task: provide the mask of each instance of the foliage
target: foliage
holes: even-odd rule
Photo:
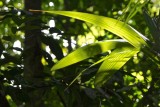
[[[106,2],[105,0],[100,2],[99,0],[56,0],[52,2],[50,0],[42,1],[42,8],[45,10],[32,10],[28,11],[22,9],[24,4],[17,1],[0,1],[1,10],[0,13],[0,57],[0,106],[12,106],[10,107],[26,106],[30,107],[29,102],[35,103],[33,107],[49,107],[53,106],[62,107],[126,107],[131,106],[135,107],[148,107],[146,106],[157,107],[160,105],[159,88],[160,73],[159,64],[160,60],[159,39],[159,32],[160,32],[158,11],[155,11],[155,5],[158,1],[153,2],[148,0],[140,1],[114,0]],[[29,47],[29,50],[25,49],[25,42],[27,38],[36,39],[41,45],[41,61],[43,65],[43,72],[39,74],[34,74],[29,80],[25,78],[25,70],[27,65],[38,66],[38,60],[34,59],[33,62],[25,64],[23,59],[27,56],[31,56],[32,54],[30,48],[37,50],[37,47]],[[36,38],[33,36],[27,36],[25,32],[29,31],[34,32],[41,29],[41,34]],[[25,23],[32,22],[36,22],[38,19],[39,25],[30,25]],[[69,11],[53,11],[53,9],[58,10],[71,10]],[[32,100],[36,95],[37,99],[32,101]],[[14,46],[18,42],[20,46]],[[14,6],[6,6],[10,4]],[[154,14],[158,16],[153,16]]]

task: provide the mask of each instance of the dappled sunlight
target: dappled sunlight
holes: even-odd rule
[[[50,53],[50,49],[49,46],[47,46],[45,47],[46,51],[46,52]]]
[[[57,57],[53,54],[51,54],[51,57],[54,59]]]
[[[54,2],[49,2],[49,6],[54,6]]]
[[[130,73],[137,78],[137,82],[140,81],[144,81],[143,72],[141,71],[137,73],[137,72]]]
[[[16,48],[21,48],[21,42],[18,40],[14,42],[13,47]],[[18,54],[21,54],[21,52],[16,50],[14,50],[12,51]]]
[[[51,27],[55,27],[55,21],[54,20],[50,20],[49,23],[50,28]]]
[[[160,1],[158,0],[151,0],[153,3],[154,4],[152,8],[152,11],[156,13],[157,17],[159,15],[160,11]]]
[[[1,89],[0,98],[2,97],[4,102],[1,101],[0,106],[10,107],[5,104],[7,104],[13,107],[18,107],[22,106],[31,107],[37,107],[41,106],[46,107],[76,107],[80,106],[89,107],[127,107],[131,106],[136,107],[158,107],[160,104],[159,92],[160,92],[160,55],[159,28],[159,22],[160,18],[159,14],[160,0],[110,0],[110,2],[95,0],[34,0],[34,2],[31,0],[2,0],[0,3],[0,83],[1,81],[0,88]]]
[[[51,55],[52,59],[55,59],[57,57],[53,54],[52,54],[50,49],[49,46],[47,46],[45,47],[46,51],[47,52]]]
[[[64,47],[68,47],[68,45],[69,45],[67,40],[63,40],[63,45]]]
[[[75,49],[77,44],[76,40],[73,39],[75,38],[71,38],[71,45],[73,49]]]
[[[83,28],[87,30],[89,29],[89,32],[86,32],[85,35],[78,35],[78,37],[77,42],[79,46],[85,46],[85,45],[97,42],[97,38],[101,36],[101,37],[105,36],[105,32],[104,29],[102,29],[99,27],[92,25],[91,25],[87,23],[83,23]]]
[[[5,58],[4,55],[3,56],[2,54],[0,58],[3,59]]]
[[[49,34],[49,30],[42,30],[43,33],[48,34]]]

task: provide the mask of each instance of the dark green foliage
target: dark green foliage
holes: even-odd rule
[[[24,4],[23,4],[17,0],[10,0],[9,2],[2,0],[3,5],[0,9],[0,107],[16,107],[20,106],[25,107],[31,107],[30,102],[43,107],[130,107],[156,107],[160,106],[160,71],[160,57],[159,38],[160,30],[159,25],[160,19],[156,12],[151,7],[155,5],[151,1],[142,3],[140,1],[136,2],[133,0],[76,0],[43,0],[41,6],[43,10],[64,10],[77,11],[100,15],[106,16],[112,18],[117,18],[127,24],[128,23],[148,38],[147,43],[149,47],[141,46],[135,55],[130,56],[133,48],[129,43],[130,43],[140,39],[134,38],[128,42],[120,43],[119,37],[112,33],[104,30],[101,28],[88,23],[73,19],[51,14],[31,12],[23,9]],[[26,70],[26,65],[24,62],[25,56],[29,57],[33,55],[33,52],[37,53],[33,60],[28,63],[28,69],[32,69],[42,63],[43,67],[41,72],[35,73],[33,77],[26,79],[23,72]],[[66,57],[72,50],[84,50],[77,53],[85,52],[89,54],[83,59],[79,59],[84,53],[80,54],[78,57],[74,56],[67,60],[63,67],[55,71],[50,69],[57,64],[57,62]],[[122,67],[111,71],[107,71],[108,65],[115,65],[110,68],[114,68],[118,62],[124,63],[126,60],[126,64]],[[26,49],[25,43],[28,38],[28,43],[32,44],[33,40],[38,41],[35,43],[40,44],[40,47],[30,47]],[[113,43],[109,46],[105,44],[104,40],[108,40],[110,39],[116,39],[118,43]],[[40,31],[39,35],[34,36],[30,35],[28,37],[23,35],[27,30],[31,34]],[[121,61],[110,59],[113,57],[105,57],[111,55],[112,52],[120,54],[113,54],[113,56]],[[55,26],[49,26],[48,24],[50,20],[55,20]],[[103,78],[98,77],[99,83],[94,84],[98,74],[101,74]],[[14,45],[16,41],[20,42],[22,46],[16,46]],[[77,57],[78,61],[68,65],[67,64],[76,59]],[[125,51],[128,56],[118,56],[124,54]],[[49,2],[50,4],[54,3],[54,6],[49,6]],[[80,48],[84,43],[86,47]],[[92,45],[86,45],[92,42],[94,42]],[[41,50],[39,51],[33,50],[37,48]],[[103,44],[105,48],[99,47]],[[141,9],[144,5],[146,9]],[[37,99],[32,101],[32,98],[36,98]],[[100,68],[106,68],[104,71]],[[106,76],[106,70],[109,75]],[[98,62],[101,58],[103,61]],[[158,4],[158,0],[154,3]],[[7,7],[12,4],[14,6]],[[47,33],[41,32],[45,30]],[[138,47],[142,45],[134,45]],[[127,58],[131,58],[128,62]],[[125,12],[122,15],[121,12]],[[105,62],[105,58],[108,60]],[[113,60],[110,63],[109,60]]]

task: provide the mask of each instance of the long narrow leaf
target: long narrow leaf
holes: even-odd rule
[[[31,10],[29,11],[36,12],[43,12],[51,14],[56,14],[65,16],[70,17],[84,21],[94,24],[103,28],[117,35],[126,40],[135,47],[141,47],[143,45],[147,45],[146,40],[148,39],[145,37],[137,31],[130,26],[125,23],[115,19],[102,16],[100,16],[92,14],[79,12],[67,11],[49,11],[35,10]]]
[[[87,68],[81,71],[74,79],[69,85],[69,86],[73,84],[82,74],[84,72],[88,69],[102,62],[103,62],[101,66],[96,75],[95,84],[95,85],[97,88],[103,85],[114,73],[118,70],[134,55],[138,52],[139,52],[139,49],[132,47],[134,46],[128,45],[127,44],[122,47],[118,47],[109,55],[99,60],[91,65]],[[105,73],[108,71],[110,71],[109,73]],[[115,62],[112,62],[113,61]],[[103,78],[104,77],[106,78]]]
[[[109,56],[106,56],[106,60],[103,62],[98,71],[95,78],[95,85],[96,87],[100,87],[105,83],[106,83],[107,80],[118,70],[132,57],[134,56],[132,55],[134,55],[140,50],[136,50],[138,49],[131,46],[127,45],[129,46],[127,46],[120,48],[115,49]]]
[[[143,11],[144,17],[148,26],[154,40],[156,45],[157,45],[158,48],[157,49],[159,50],[160,43],[159,40],[160,42],[160,38],[159,34],[160,32],[156,24],[159,24],[157,23],[156,23],[155,19],[152,19],[147,12],[148,11],[144,9]]]
[[[131,45],[125,41],[121,39],[117,39],[115,40],[109,40],[101,42],[90,44],[80,48],[74,51],[62,59],[56,64],[53,66],[51,70],[53,71],[58,69],[63,68],[65,67],[81,61],[85,59],[89,58],[98,54],[106,52],[109,50],[116,49],[114,48],[122,47],[127,45]]]

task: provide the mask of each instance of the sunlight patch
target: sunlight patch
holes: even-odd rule
[[[67,40],[63,40],[63,45],[64,47],[68,47],[69,45]]]
[[[50,53],[50,49],[49,46],[46,46],[46,52]]]
[[[21,48],[21,42],[18,40],[14,42],[13,47],[16,48],[14,47],[18,48]],[[21,54],[21,52],[16,50],[14,50],[12,51],[18,54]]]
[[[49,23],[50,28],[51,27],[55,27],[55,21],[54,20],[50,20]]]
[[[54,4],[53,2],[49,2],[49,6],[51,7],[55,5]]]

